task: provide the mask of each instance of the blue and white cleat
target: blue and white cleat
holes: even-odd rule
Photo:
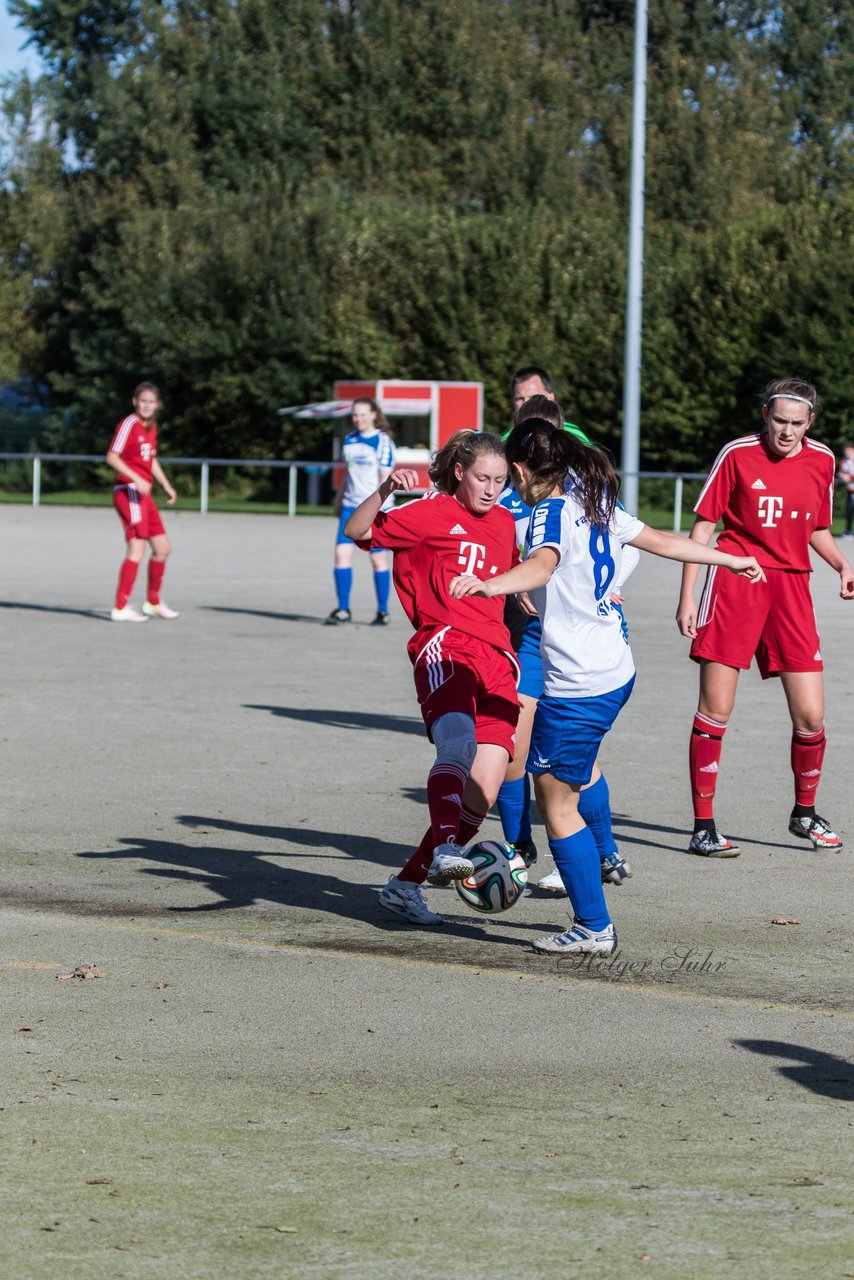
[[[564,933],[542,937],[533,941],[532,946],[538,952],[560,955],[601,954],[612,954],[617,948],[617,934],[612,922],[603,931],[592,931],[574,920],[572,926]]]

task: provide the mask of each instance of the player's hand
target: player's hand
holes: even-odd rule
[[[167,505],[172,507],[175,503],[177,498],[177,494],[175,490],[171,488],[166,489],[167,497]]]
[[[395,468],[383,483],[382,487],[386,492],[387,496],[396,491],[410,492],[420,487],[421,483],[418,472],[414,469],[400,468]]]
[[[695,603],[693,599],[684,603],[680,600],[676,616],[677,625],[681,634],[685,637],[692,639],[697,637],[697,613]]]
[[[610,595],[610,602],[621,607],[624,603],[626,598],[619,592],[615,592]]]
[[[841,584],[840,595],[841,599],[854,599],[854,572],[847,563],[840,569],[840,580]]]
[[[452,579],[449,588],[450,594],[456,599],[460,599],[466,596],[473,595],[487,598],[492,594],[488,589],[490,583],[484,582],[473,575],[458,575]]]
[[[763,582],[767,580],[763,570],[754,557],[732,557],[732,563],[727,567],[738,576],[743,576],[752,582]]]
[[[152,492],[153,486],[152,482],[140,477],[130,481],[142,496],[149,496]]]
[[[538,616],[536,608],[532,605],[528,592],[518,592],[516,598],[521,608],[527,615],[535,617]]]

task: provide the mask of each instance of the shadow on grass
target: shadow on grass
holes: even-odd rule
[[[0,600],[0,609],[37,611],[52,614],[64,614],[84,617],[103,622],[111,621],[109,611],[80,609],[61,606],[54,606],[17,601]]]
[[[765,1056],[792,1060],[797,1065],[781,1066],[777,1068],[780,1075],[818,1095],[842,1101],[854,1102],[854,1064],[837,1056],[803,1046],[775,1040],[734,1040],[734,1045]]]
[[[245,709],[257,710],[298,721],[336,729],[349,729],[375,731],[379,730],[424,736],[424,727],[420,718],[346,710],[338,708],[313,709],[253,704],[243,704]]]
[[[401,847],[380,840],[300,828],[264,827],[184,814],[177,819],[203,838],[214,828],[301,846],[307,852],[239,850],[210,845],[194,848],[181,843],[134,838],[123,839],[116,850],[79,852],[76,857],[107,862],[130,860],[154,864],[138,868],[141,875],[197,886],[215,895],[217,900],[196,905],[167,907],[166,912],[183,915],[202,915],[250,907],[262,901],[287,908],[327,913],[333,919],[348,919],[395,932],[413,929],[377,905],[377,885],[365,885],[326,871],[311,870],[299,864],[302,859],[323,857],[338,862],[364,858],[398,868],[404,859]],[[504,943],[519,948],[518,924],[491,917],[483,920],[452,917],[446,917],[442,935]],[[291,931],[306,933],[306,943],[311,943],[311,926],[319,921],[302,922],[293,918],[287,922]],[[462,907],[455,894],[448,899],[454,910]],[[501,937],[503,929],[513,930],[514,936]],[[542,924],[526,926],[543,933]],[[352,938],[352,945],[358,950],[359,937]],[[158,902],[157,915],[164,910]]]

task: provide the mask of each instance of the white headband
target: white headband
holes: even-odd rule
[[[814,406],[811,401],[803,397],[797,395],[784,393],[777,393],[768,398],[767,404],[769,404],[774,400],[780,398],[788,399],[806,404],[809,408],[811,412],[814,411]]]

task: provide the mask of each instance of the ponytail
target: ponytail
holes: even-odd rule
[[[590,525],[607,526],[612,519],[620,487],[620,478],[607,451],[596,446],[583,444],[576,436],[540,418],[532,418],[512,430],[505,444],[508,463],[521,462],[531,474],[535,486],[547,492],[569,479],[574,482],[576,495]]]

